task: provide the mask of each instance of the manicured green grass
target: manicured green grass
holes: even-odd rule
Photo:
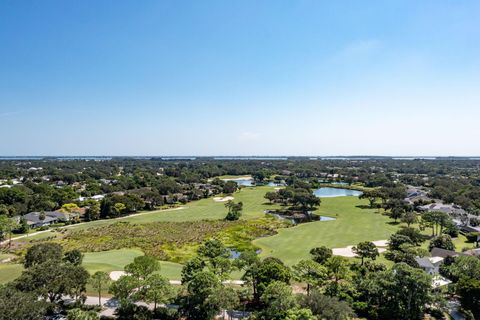
[[[212,220],[223,219],[227,213],[225,206],[225,202],[215,202],[212,197],[188,203],[180,209],[174,210],[160,210],[148,212],[144,214],[133,215],[122,219],[101,220],[72,226],[68,229],[81,229],[101,226],[113,223],[117,221],[126,221],[140,224],[161,221],[185,221]],[[265,193],[269,191],[274,191],[273,187],[261,186],[263,187],[252,187],[244,188],[240,191],[233,194],[235,203],[242,201],[244,205],[242,213],[242,219],[252,219],[264,216],[264,210],[274,208],[279,206],[267,204],[268,202],[264,197]]]
[[[109,273],[112,271],[122,271],[126,265],[132,262],[135,257],[143,255],[143,251],[136,249],[122,249],[118,250],[114,250],[89,253],[85,253],[83,265],[91,275],[92,274],[98,271],[103,271]],[[181,277],[181,270],[183,266],[180,264],[164,261],[160,261],[161,269],[159,273],[171,280],[179,280]]]
[[[371,241],[388,239],[391,234],[397,230],[400,226],[389,224],[392,221],[387,217],[379,213],[374,209],[364,209],[357,207],[358,205],[365,206],[369,203],[365,200],[360,200],[356,197],[338,197],[334,198],[322,198],[322,202],[320,207],[316,212],[317,214],[336,218],[338,220],[332,221],[323,221],[301,224],[292,228],[280,229],[277,235],[258,239],[252,242],[262,249],[261,257],[272,256],[279,258],[289,265],[296,264],[299,260],[308,258],[310,249],[319,246],[326,246],[330,248],[338,248],[356,244],[362,241]]]
[[[98,252],[84,253],[83,266],[92,274],[98,271],[110,272],[113,271],[119,271],[123,270],[124,266],[132,262],[135,257],[143,255],[143,251],[136,249],[122,249],[118,250],[114,250]]]
[[[212,197],[191,202],[179,208],[143,212],[119,219],[113,219],[93,221],[65,227],[26,237],[15,241],[19,243],[28,243],[45,240],[52,239],[61,235],[59,231],[74,230],[80,230],[109,225],[121,221],[126,221],[140,224],[164,221],[172,221],[176,222],[187,221],[212,220],[223,219],[227,213],[225,206],[225,202],[215,202]],[[265,193],[269,191],[273,191],[275,187],[262,186],[260,187],[247,187],[233,194],[234,200],[236,202],[242,201],[244,205],[241,219],[255,219],[264,216],[264,210],[278,208],[278,205],[271,205],[264,197]]]
[[[6,259],[11,259],[16,257],[15,255],[6,253],[0,253],[0,261],[2,261]]]
[[[6,264],[1,263],[0,266],[0,284],[3,284],[11,281],[15,279],[20,276],[20,275],[23,270],[23,266],[20,264],[16,264],[4,263]]]

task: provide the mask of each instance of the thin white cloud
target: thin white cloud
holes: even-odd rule
[[[258,139],[259,135],[259,134],[255,132],[246,131],[244,132],[243,132],[238,136],[238,140],[243,142],[248,141],[253,141]]]

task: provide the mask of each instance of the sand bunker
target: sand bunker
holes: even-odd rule
[[[334,255],[346,257],[356,257],[356,254],[352,251],[353,245],[342,248],[336,248],[332,249],[333,256]],[[387,249],[383,247],[388,247],[388,240],[379,240],[377,241],[372,241],[376,246],[378,250],[379,253],[384,253]]]
[[[216,202],[226,202],[232,200],[234,200],[234,197],[230,196],[225,196],[227,197],[215,197],[212,199]]]
[[[113,281],[117,281],[121,276],[127,275],[128,274],[124,271],[111,271],[109,275],[110,277]]]

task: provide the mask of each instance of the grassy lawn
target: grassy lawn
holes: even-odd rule
[[[3,284],[11,281],[15,279],[20,276],[20,275],[23,270],[23,266],[20,264],[13,264],[8,263],[4,264],[0,264],[0,284]]]
[[[223,219],[227,213],[224,202],[215,202],[212,197],[191,202],[178,209],[160,210],[143,213],[120,219],[102,220],[72,226],[68,229],[82,229],[107,225],[119,221],[126,221],[138,224],[155,222],[168,221],[180,222],[185,221],[212,220]],[[242,219],[252,219],[264,216],[264,210],[275,207],[273,205],[269,205],[267,200],[263,197],[267,191],[273,191],[274,187],[261,186],[263,187],[252,187],[244,188],[240,191],[233,194],[235,203],[241,201],[244,203],[242,215]]]
[[[103,271],[109,273],[112,271],[123,271],[126,264],[132,263],[135,257],[143,255],[143,251],[136,249],[122,249],[118,250],[114,250],[89,253],[85,253],[83,265],[91,275],[92,274],[98,271]],[[160,261],[161,269],[159,273],[168,278],[174,280],[179,280],[181,277],[181,270],[183,266],[180,264],[164,261]]]
[[[142,251],[137,249],[122,249],[118,250],[114,250],[98,252],[84,253],[83,266],[92,274],[98,271],[103,271],[108,273],[112,271],[118,271],[123,270],[124,266],[132,262],[135,257],[144,255]]]
[[[81,230],[110,225],[119,221],[126,221],[131,223],[146,224],[154,222],[171,221],[176,222],[223,219],[227,213],[224,202],[215,202],[212,197],[191,202],[179,208],[143,212],[120,219],[114,219],[93,221],[50,230],[39,234],[28,236],[14,241],[22,244],[40,241],[51,240],[60,236],[62,230]],[[244,188],[240,191],[234,194],[235,202],[240,201],[244,203],[242,215],[242,220],[255,219],[260,217],[264,217],[264,210],[280,207],[276,205],[270,205],[264,197],[265,193],[269,191],[273,191],[275,187],[262,186]]]
[[[391,234],[397,230],[399,226],[388,224],[392,221],[387,217],[377,213],[376,209],[363,209],[356,207],[359,205],[367,205],[368,201],[364,200],[360,200],[356,197],[338,197],[334,198],[322,198],[322,202],[320,207],[315,213],[336,218],[337,220],[333,221],[315,222],[302,224],[292,228],[280,229],[277,235],[258,239],[252,243],[262,248],[261,257],[272,256],[279,258],[289,265],[297,263],[298,261],[309,257],[309,251],[311,248],[324,245],[330,248],[344,247],[350,245],[354,245],[362,241],[370,241],[388,239]]]

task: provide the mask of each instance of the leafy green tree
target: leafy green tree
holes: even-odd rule
[[[473,279],[480,279],[480,259],[474,256],[458,256],[460,257],[455,257],[453,262],[448,267],[448,269],[451,280],[457,281],[462,278]]]
[[[142,305],[138,305],[129,301],[125,301],[116,309],[115,313],[117,320],[153,320],[152,314],[146,306]]]
[[[422,270],[409,266],[403,262],[395,265],[390,270],[379,272],[369,274],[362,282],[359,289],[368,303],[368,312],[372,315],[381,319],[408,320],[413,320],[420,319],[423,315],[426,305],[432,301],[431,290],[431,276],[427,274]]]
[[[120,202],[116,202],[113,207],[113,211],[117,216],[123,214],[126,210],[127,208],[125,204]]]
[[[442,234],[444,228],[451,223],[451,219],[449,215],[447,213],[440,211],[428,211],[422,214],[422,220],[424,224],[432,228],[432,236],[436,236]]]
[[[291,309],[286,312],[285,320],[315,320],[319,319],[317,317],[313,315],[311,310],[306,308],[294,308],[296,309]]]
[[[291,287],[287,284],[283,282],[277,281],[272,281],[265,289],[261,297],[261,302],[263,303],[264,307],[261,313],[261,319],[276,320],[280,320],[285,319],[288,310],[295,308],[297,305],[295,297],[292,292]]]
[[[264,197],[266,199],[271,203],[272,203],[279,198],[279,194],[276,192],[267,192]]]
[[[145,301],[150,303],[154,303],[154,310],[157,310],[157,303],[167,303],[173,298],[175,293],[172,286],[170,285],[169,280],[162,276],[157,274],[153,274],[148,276],[145,280],[141,290],[142,291],[142,295]]]
[[[318,263],[323,264],[330,258],[333,254],[331,249],[324,246],[320,246],[322,247],[317,247],[310,250],[310,254],[311,254],[313,260]]]
[[[55,260],[48,260],[40,264],[36,264],[25,270],[19,278],[15,280],[15,284],[18,290],[29,292],[34,292],[45,299],[49,299],[50,302],[58,302],[63,295],[70,295],[74,297],[79,297],[84,290],[89,277],[88,272],[82,267]]]
[[[391,235],[389,240],[388,243],[389,250],[400,250],[400,247],[405,244],[414,245],[414,243],[410,237],[408,236],[396,233]]]
[[[22,216],[19,221],[18,228],[17,226],[16,232],[21,233],[28,233],[29,229],[30,231],[30,226],[28,224],[27,220]]]
[[[410,227],[410,225],[416,223],[417,221],[417,216],[415,212],[411,211],[407,212],[401,217],[401,220],[402,222],[407,224],[407,227]]]
[[[234,221],[238,220],[241,216],[241,212],[243,208],[243,204],[242,202],[236,203],[230,200],[224,205],[228,208],[228,212],[227,215],[225,219],[230,221]]]
[[[402,228],[395,233],[398,235],[400,235],[408,237],[413,245],[417,246],[421,244],[425,241],[426,237],[426,236],[421,233],[418,229],[416,229],[409,227],[405,227],[407,228]]]
[[[67,320],[99,320],[100,318],[97,313],[98,312],[92,311],[86,311],[82,310],[79,308],[76,308],[69,310],[67,314]]]
[[[290,282],[292,275],[290,270],[281,260],[271,257],[267,257],[255,268],[255,272],[252,276],[253,282],[256,289],[255,295],[257,300],[261,296],[268,285],[274,281],[278,281],[287,284]]]
[[[444,235],[440,235],[430,241],[429,248],[430,252],[435,247],[444,249],[449,250],[455,250],[455,246],[450,236],[445,234]]]
[[[8,246],[10,247],[11,245],[11,239],[12,231],[16,228],[17,224],[13,219],[8,217],[4,215],[0,215],[0,239],[2,238],[3,234],[8,234],[9,238]]]
[[[63,254],[63,250],[60,244],[53,243],[48,242],[44,243],[40,243],[34,245],[28,249],[24,259],[24,265],[26,269],[33,266],[38,265],[51,260],[56,261],[61,261]]]
[[[300,189],[294,191],[293,197],[292,201],[295,206],[299,206],[303,211],[311,210],[320,205],[321,201],[320,198],[312,194],[309,190]]]
[[[475,318],[476,319],[480,317],[480,279],[475,279],[463,277],[456,285],[456,291],[459,296],[462,307],[467,310],[471,311]]]
[[[230,259],[230,252],[228,248],[226,248],[222,242],[216,239],[208,239],[203,245],[198,248],[197,252],[200,258],[203,259],[205,266],[209,267],[210,270],[222,278],[226,278],[231,271],[232,271],[233,265]]]
[[[361,242],[356,246],[353,247],[352,250],[355,254],[361,258],[361,264],[363,267],[364,261],[364,259],[367,258],[374,260],[379,256],[379,253],[377,248],[374,243],[367,241],[363,242]]]
[[[478,244],[480,239],[480,232],[470,232],[466,234],[467,241],[470,242],[474,242],[478,248]]]
[[[110,285],[111,281],[110,277],[106,272],[100,271],[96,271],[91,277],[89,282],[96,291],[97,289],[99,301],[99,305],[101,305],[101,297],[102,289],[106,288]]]
[[[74,211],[79,209],[78,205],[74,203],[64,203],[59,211],[66,212],[66,213],[70,213],[74,212]]]
[[[335,283],[338,283],[340,280],[349,278],[350,275],[349,262],[347,258],[340,256],[331,256],[333,257],[329,258],[325,264],[330,275]]]
[[[390,214],[389,212],[389,217],[392,219],[394,219],[394,222],[397,223],[397,220],[402,218],[405,212],[404,208],[402,207],[394,207],[393,209],[392,207]]]
[[[223,186],[223,193],[226,194],[233,194],[238,188],[238,184],[234,181],[229,180],[231,181],[226,181],[224,185]]]
[[[298,281],[307,283],[307,295],[311,294],[310,293],[311,286],[319,286],[323,284],[327,280],[328,276],[328,270],[322,265],[312,260],[302,260],[292,267],[294,279]]]
[[[337,298],[333,297],[326,296],[322,294],[317,290],[313,290],[307,297],[306,295],[300,296],[299,303],[301,307],[311,310],[314,315],[318,317],[318,319],[339,320],[346,320],[351,319],[354,315],[353,311],[347,303],[343,301],[339,301]]]
[[[209,271],[200,271],[194,275],[192,279],[187,284],[187,294],[181,306],[181,313],[189,319],[196,320],[204,320],[213,319],[221,310],[220,299],[218,299],[217,295],[221,290],[222,285],[219,278]]]
[[[184,284],[188,282],[193,278],[195,274],[201,271],[206,267],[206,263],[205,262],[202,258],[198,257],[194,257],[186,263],[183,267],[181,272],[182,278],[182,284]]]
[[[80,250],[76,249],[75,249],[65,252],[63,260],[71,263],[78,266],[82,264],[83,259],[83,255]]]
[[[236,290],[230,287],[228,287],[221,285],[215,292],[212,296],[212,300],[211,300],[214,305],[218,305],[223,312],[223,317],[226,317],[225,311],[230,310],[236,307],[239,303],[239,296]]]
[[[139,256],[135,257],[133,262],[125,266],[124,270],[131,275],[136,278],[140,280],[145,279],[150,275],[156,271],[160,271],[160,264],[158,260],[153,257],[147,256]]]
[[[112,283],[109,288],[109,292],[113,294],[117,298],[119,299],[121,304],[127,304],[133,301],[136,301],[137,297],[134,294],[134,290],[139,287],[140,281],[132,276],[122,276],[117,280]]]
[[[43,320],[47,311],[48,304],[41,300],[39,300],[37,295],[32,292],[23,292],[15,289],[12,285],[4,287],[0,287],[0,320],[11,320],[15,319],[30,320]]]
[[[197,252],[200,256],[205,258],[212,259],[218,257],[223,257],[228,258],[230,254],[228,249],[224,246],[222,242],[217,239],[210,239],[206,241],[205,241],[203,245],[198,248]]]
[[[101,211],[99,203],[95,202],[88,206],[88,207],[85,213],[85,220],[87,221],[91,221],[98,220],[100,217],[100,211]]]
[[[380,194],[378,190],[365,190],[359,197],[359,199],[367,199],[369,202],[370,209],[375,207],[375,203],[380,196]]]

